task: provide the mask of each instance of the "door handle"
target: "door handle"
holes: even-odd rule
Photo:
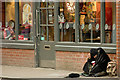
[[[41,34],[37,34],[38,38],[40,35]]]
[[[36,37],[37,38],[41,35],[39,34],[37,34]]]

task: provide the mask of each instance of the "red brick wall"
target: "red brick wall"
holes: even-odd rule
[[[2,49],[2,64],[4,65],[17,66],[30,67],[34,67],[34,50],[30,50],[18,49],[4,49],[6,48]]]
[[[116,48],[116,52],[117,66],[117,71],[119,78],[120,76],[120,1],[116,3],[116,45],[117,43],[116,47],[117,49]]]
[[[87,58],[90,56],[88,54],[90,53],[82,52],[69,52],[57,51],[56,54],[56,69],[66,70],[75,71],[81,71],[79,72],[84,71],[82,69],[84,65],[87,60]],[[111,60],[114,60],[112,59],[116,60],[116,54],[108,54]]]

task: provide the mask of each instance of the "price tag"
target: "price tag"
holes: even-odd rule
[[[24,35],[18,35],[18,40],[24,40]]]

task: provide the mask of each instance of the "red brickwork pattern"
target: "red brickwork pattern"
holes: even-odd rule
[[[79,71],[80,72],[84,70],[82,70],[84,65],[87,60],[87,58],[90,56],[88,54],[90,53],[80,52],[69,52],[57,51],[56,54],[56,69],[65,70],[75,71]],[[108,54],[111,60],[116,60],[116,54]]]
[[[119,78],[120,76],[120,1],[116,3],[116,45],[117,43],[116,48],[116,52],[117,66],[117,71]]]
[[[30,67],[34,67],[34,50],[30,50],[18,49],[2,49],[2,64],[5,65],[17,66]]]

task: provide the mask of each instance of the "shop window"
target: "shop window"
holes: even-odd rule
[[[105,43],[116,43],[116,3],[114,2],[105,2]]]
[[[60,2],[59,11],[59,16],[58,14],[59,22],[60,36],[60,41],[65,41],[74,42],[75,40],[75,2]]]
[[[34,32],[30,31],[32,30],[33,23],[32,25],[32,3],[30,2],[19,2],[19,31],[18,40],[29,40],[33,39],[33,36],[30,35]]]
[[[2,39],[10,40],[14,40],[15,38],[15,2],[14,1],[12,2],[8,2],[2,3],[2,24],[1,22],[2,28]]]
[[[100,11],[101,13],[100,8],[101,10],[100,2],[81,2],[79,3],[80,7],[79,6],[80,10],[80,28],[79,26],[80,32],[79,31],[80,34],[80,42],[100,42]]]

